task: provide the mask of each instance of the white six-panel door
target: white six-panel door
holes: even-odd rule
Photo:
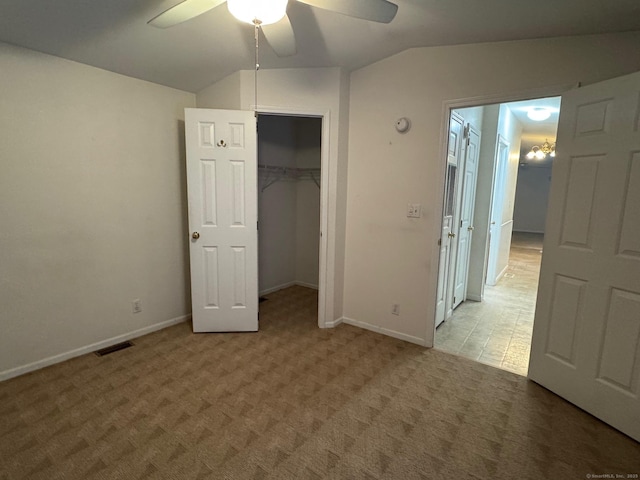
[[[530,378],[640,442],[640,101],[640,72],[635,74],[574,90],[563,96],[553,173],[529,369]]]
[[[257,146],[256,120],[254,112],[198,109],[185,109],[187,172],[193,329],[197,332],[254,331],[258,330],[257,193]]]

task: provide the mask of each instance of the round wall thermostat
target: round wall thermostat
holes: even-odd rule
[[[405,133],[410,130],[411,124],[411,123],[409,119],[405,117],[404,117],[397,119],[395,126],[396,130],[400,133]]]

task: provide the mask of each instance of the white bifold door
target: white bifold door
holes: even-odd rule
[[[578,89],[563,95],[557,141],[557,154],[554,163],[529,370],[530,378],[640,442],[640,78],[640,72]]]
[[[447,168],[445,182],[445,194],[442,224],[442,232],[440,244],[440,252],[436,307],[436,327],[452,314],[451,293],[452,275],[450,271],[451,258],[455,258],[455,249],[456,244],[453,240],[456,235],[456,200],[458,193],[458,168],[462,161],[462,156],[464,129],[464,119],[453,112],[450,117],[448,146],[447,151]]]
[[[473,223],[479,158],[480,134],[473,126],[467,124],[465,136],[466,142],[463,173],[460,181],[461,189],[459,196],[460,200],[459,215],[459,227],[457,237],[457,256],[453,267],[454,277],[452,309],[456,308],[459,304],[466,300],[467,294],[467,288],[472,236],[474,228]]]
[[[199,109],[185,109],[186,150],[188,199],[193,329],[198,332],[254,331],[258,330],[257,196],[257,141],[255,112]]]

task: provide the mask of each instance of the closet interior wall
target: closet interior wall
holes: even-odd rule
[[[259,290],[262,295],[296,284],[318,289],[320,222],[320,194],[321,138],[322,118],[316,118],[273,115],[258,115],[258,162],[259,262]]]

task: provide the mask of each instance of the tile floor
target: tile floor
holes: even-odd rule
[[[466,357],[522,375],[527,376],[530,348],[542,248],[542,234],[527,234],[515,232],[513,236],[507,272],[496,286],[485,286],[484,302],[464,301],[454,312],[453,316],[436,329],[435,348]]]

